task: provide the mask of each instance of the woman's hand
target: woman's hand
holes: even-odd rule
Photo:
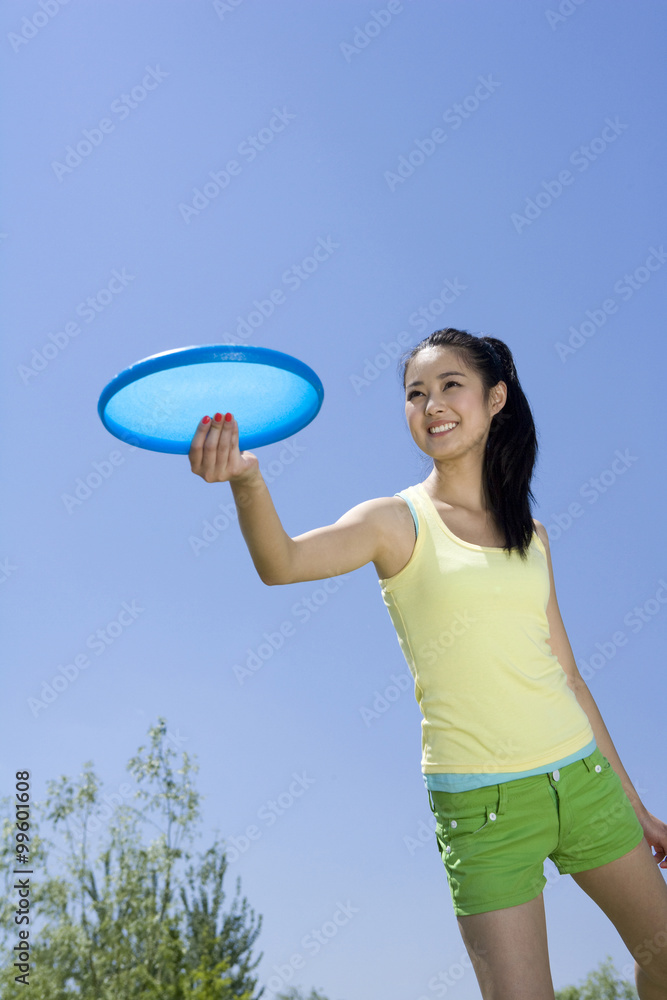
[[[661,868],[667,868],[667,824],[644,809],[638,816],[641,825],[644,831],[644,836],[650,847],[655,848],[656,852],[653,857]]]
[[[223,419],[222,414],[216,413],[213,421],[206,417],[200,422],[191,443],[189,457],[192,472],[200,476],[209,483],[243,479],[259,471],[258,457],[249,451],[240,452],[238,445],[238,424],[231,414],[225,415],[231,419]]]

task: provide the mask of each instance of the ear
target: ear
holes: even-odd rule
[[[504,381],[500,381],[492,390],[491,396],[495,410],[495,416],[499,413],[505,405],[507,398],[507,386]]]

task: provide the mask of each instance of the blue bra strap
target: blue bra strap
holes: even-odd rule
[[[407,503],[409,507],[414,521],[415,527],[415,533],[418,538],[418,519],[415,508],[411,500],[401,492],[393,494],[396,496],[400,496]]]

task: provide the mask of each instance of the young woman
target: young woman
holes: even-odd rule
[[[636,985],[641,1000],[667,1000],[667,886],[656,866],[667,867],[667,825],[646,810],[623,767],[593,697],[577,668],[557,604],[548,536],[544,526],[530,515],[530,483],[538,449],[534,421],[506,343],[447,327],[426,337],[401,361],[407,423],[415,443],[434,463],[427,479],[396,494],[359,503],[334,523],[291,538],[283,529],[253,453],[238,449],[238,427],[231,414],[203,418],[193,438],[189,455],[192,471],[208,482],[230,482],[243,535],[260,578],[267,586],[316,580],[350,572],[373,560],[384,600],[415,683],[415,694],[422,713],[422,771],[436,822],[436,842],[445,867],[458,924],[485,1000],[553,1000],[543,897],[543,861],[548,857],[595,901],[614,924],[635,960]]]

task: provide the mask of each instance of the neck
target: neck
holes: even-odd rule
[[[441,467],[435,466],[433,471],[424,484],[431,496],[453,507],[458,507],[475,514],[488,514],[491,509],[482,479],[481,473],[478,469],[476,476],[472,470],[468,475],[458,473],[454,475],[443,471]]]

